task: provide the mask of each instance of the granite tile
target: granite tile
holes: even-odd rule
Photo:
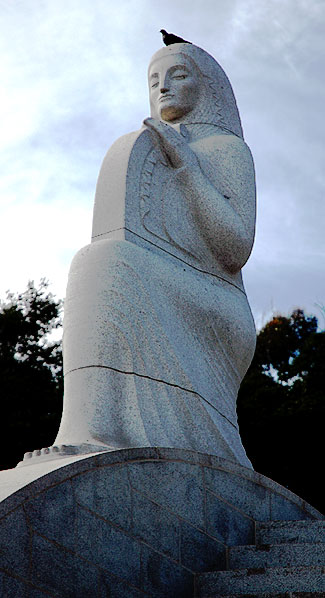
[[[104,467],[98,468],[76,477],[72,481],[73,488],[76,501],[82,505],[87,507],[106,519],[111,521],[125,530],[129,530],[131,526],[131,491],[128,478],[126,465],[115,465],[117,466]]]
[[[303,511],[300,505],[287,499],[287,498],[278,494],[271,494],[271,520],[294,520],[313,519],[313,516],[306,511]]]
[[[33,547],[32,552],[33,556],[31,581],[42,590],[47,590],[56,598],[89,598],[89,596],[95,596],[98,592],[98,571],[96,567],[70,552],[43,538],[37,534],[33,535]]]
[[[74,543],[75,508],[72,488],[69,480],[66,481],[51,488],[49,488],[29,501],[25,503],[25,508],[27,516],[32,528],[49,539],[54,540],[66,547],[73,549]]]
[[[265,521],[270,519],[270,495],[268,490],[263,486],[244,477],[235,475],[224,471],[211,468],[204,468],[205,482],[207,488],[242,511],[247,515],[257,520]]]
[[[3,585],[0,584],[0,594],[1,598],[48,598],[53,595],[52,593],[44,592],[37,588],[33,586],[27,581],[22,580],[14,577],[3,574]],[[61,593],[56,596],[64,598],[63,594]]]
[[[143,544],[141,552],[141,578],[143,591],[156,598],[190,598],[194,592],[194,575],[187,570],[160,554],[151,550]]]
[[[29,595],[29,587],[28,582],[26,583],[22,580],[16,578],[5,574],[3,574],[3,583],[1,597],[4,598],[21,598]]]
[[[30,548],[30,531],[27,524],[25,515],[21,507],[11,513],[0,522],[0,566],[9,570],[16,574],[24,577],[28,577]]]
[[[179,532],[180,520],[168,510],[154,503],[142,495],[133,490],[132,501],[133,505],[132,518],[133,523],[132,532],[133,535],[144,541],[155,549],[161,551],[176,560],[179,560]]]
[[[226,568],[226,548],[224,544],[212,538],[205,533],[195,528],[182,520],[181,524],[180,555],[180,563],[194,572],[203,572],[213,570],[220,570]]]
[[[132,538],[82,507],[78,507],[78,511],[76,541],[76,551],[83,557],[107,571],[114,574],[120,578],[138,585],[140,573],[140,546],[138,542]]]
[[[275,567],[306,567],[321,566],[325,564],[325,544],[319,543],[304,543],[300,544],[292,543],[286,544],[278,544],[272,545],[268,544],[264,544],[257,546],[243,546],[231,547],[229,550],[229,569],[235,569],[252,568],[257,569]]]
[[[99,598],[146,598],[144,597],[150,595],[137,588],[120,580],[116,577],[107,573],[102,572],[101,574]]]
[[[25,486],[16,491],[14,489],[13,494],[1,498],[0,505],[0,521],[10,513],[22,505],[26,499],[30,497],[30,493],[29,488]],[[5,490],[8,492],[8,489]],[[1,484],[1,477],[0,482]]]
[[[158,460],[160,456],[155,447],[135,447],[130,449],[129,448],[116,450],[108,452],[99,453],[96,457],[96,463],[98,467],[103,467],[113,465],[123,464],[135,461]]]
[[[167,462],[159,463],[145,462],[143,463],[134,463],[128,466],[131,484],[136,489],[147,495],[147,496],[161,505],[167,507],[176,514],[193,524],[203,528],[204,526],[204,491],[201,467],[181,462]]]
[[[273,567],[269,569],[240,569],[232,571],[221,571],[202,574],[198,579],[198,595],[206,598],[220,596],[226,597],[230,594],[236,596],[252,596],[259,598],[269,594],[273,596],[281,592],[292,598],[292,593],[300,594],[301,598],[307,598],[309,591],[313,597],[313,592],[319,592],[320,596],[325,593],[325,576],[323,567]]]
[[[256,529],[256,539],[258,544],[302,544],[307,543],[311,544],[318,543],[325,543],[325,521],[292,520],[290,521],[273,521],[266,523],[258,523]]]
[[[212,493],[207,491],[206,507],[207,511],[207,532],[228,546],[233,545],[241,545],[254,543],[254,532],[255,530],[254,521],[250,519],[226,503],[222,501]]]

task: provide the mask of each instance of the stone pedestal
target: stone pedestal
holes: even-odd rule
[[[234,553],[234,547],[259,543],[260,525],[272,526],[272,521],[304,521],[305,526],[323,525],[323,516],[300,498],[274,482],[250,470],[217,457],[179,449],[145,448],[100,453],[90,456],[72,456],[36,462],[0,473],[1,497],[0,596],[35,598],[50,596],[61,598],[89,597],[132,598],[148,596],[156,598],[189,598],[193,596],[217,596],[212,572],[227,572],[242,557],[239,549]],[[227,579],[219,578],[218,584],[226,585]]]

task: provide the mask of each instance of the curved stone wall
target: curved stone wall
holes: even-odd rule
[[[195,573],[227,568],[228,546],[254,544],[256,521],[323,519],[321,514],[289,491],[255,472],[216,457],[178,449],[144,448],[102,453],[86,457],[70,457],[22,467],[0,474],[4,494],[11,492],[0,504],[2,595],[36,598],[51,596],[68,598],[78,596],[133,598],[142,596],[188,598],[193,595]],[[12,493],[15,483],[18,490]]]

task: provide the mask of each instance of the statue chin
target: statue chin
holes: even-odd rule
[[[161,109],[160,113],[161,119],[167,122],[172,122],[176,120],[179,120],[185,116],[190,110],[183,107],[175,106],[166,106]]]

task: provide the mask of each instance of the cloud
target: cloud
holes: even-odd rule
[[[105,152],[116,138],[139,127],[149,112],[146,77],[147,63],[161,43],[159,30],[164,27],[202,46],[219,60],[229,76],[236,94],[247,142],[252,149],[257,171],[258,208],[257,238],[252,257],[245,270],[246,284],[257,321],[269,310],[271,304],[286,311],[299,304],[311,311],[316,300],[324,303],[324,190],[324,82],[322,77],[325,32],[322,1],[288,0],[244,0],[205,0],[194,6],[183,0],[165,0],[163,6],[150,0],[125,0],[121,3],[99,0],[41,2],[11,0],[6,3],[2,12],[0,43],[1,127],[1,254],[6,257],[1,266],[0,297],[7,288],[22,291],[28,278],[48,277],[53,283],[54,291],[63,297],[69,263],[74,252],[89,241],[93,198],[98,171]]]

